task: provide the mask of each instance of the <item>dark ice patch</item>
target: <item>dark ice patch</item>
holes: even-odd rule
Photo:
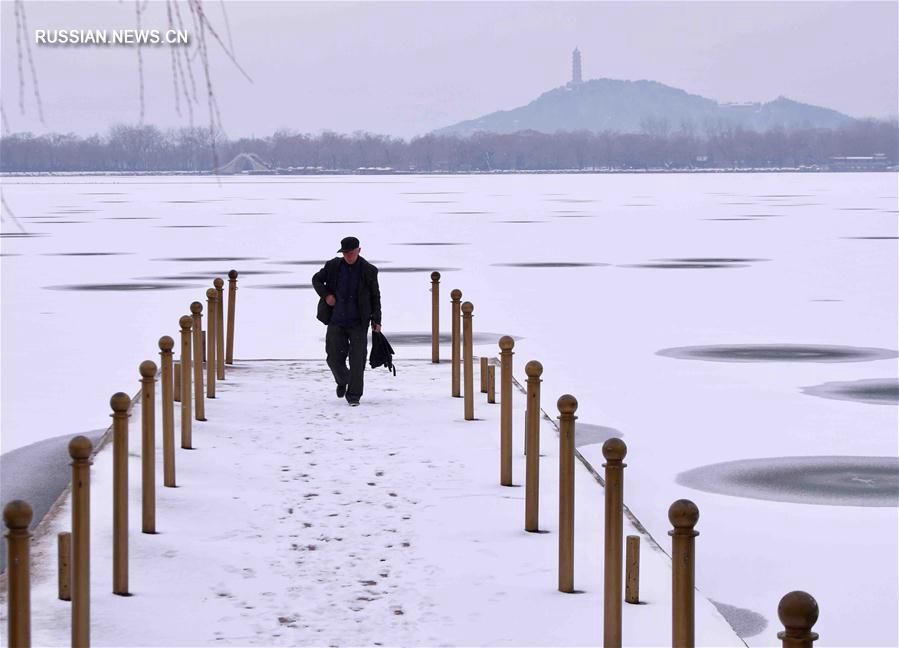
[[[658,351],[657,355],[680,359],[728,362],[855,362],[894,358],[899,357],[899,353],[890,349],[821,345],[789,344],[747,344],[743,345],[715,345],[669,348]]]
[[[186,257],[162,258],[152,259],[156,261],[183,262],[213,262],[250,261],[261,260],[265,258],[261,257],[250,257],[228,256],[206,256],[204,257]]]
[[[297,260],[275,261],[269,261],[266,263],[281,265],[298,265],[323,266],[329,259],[325,259],[323,260]],[[387,263],[391,263],[391,261],[381,260],[369,260],[370,263],[377,265]]]
[[[577,422],[575,428],[575,447],[580,447],[590,445],[601,444],[611,438],[620,438],[624,436],[622,432],[613,428],[592,424]]]
[[[43,233],[14,232],[0,232],[0,238],[33,238],[47,236],[47,234]]]
[[[490,265],[501,267],[536,268],[561,268],[584,267],[600,267],[610,265],[605,263],[581,262],[515,262],[513,263],[498,263]]]
[[[443,212],[439,212],[442,214],[453,215],[484,215],[489,214],[494,212],[484,211],[447,211]]]
[[[679,474],[675,479],[678,484],[698,490],[726,495],[773,501],[822,505],[878,507],[899,507],[899,457],[842,456],[807,457],[774,457],[733,461],[699,467]]]
[[[800,388],[803,393],[831,399],[846,400],[871,404],[895,405],[899,404],[899,379],[891,378],[883,379],[865,379],[852,381],[829,382],[818,385]]]
[[[745,263],[750,263],[767,261],[769,259],[757,258],[723,257],[692,257],[690,258],[680,258],[658,259],[657,261],[678,263],[701,264],[705,264],[709,263],[716,264]]]
[[[740,638],[748,638],[762,633],[768,627],[768,622],[766,618],[760,614],[751,610],[730,605],[710,599],[709,599],[721,614],[728,622]]]
[[[431,267],[427,268],[423,267],[389,267],[385,268],[379,268],[379,273],[406,273],[427,272],[429,273],[435,271],[443,272],[458,271],[460,268],[437,268]]]
[[[667,263],[657,263],[627,264],[617,266],[619,267],[642,268],[655,269],[708,269],[735,268],[750,267],[746,264],[730,263],[683,263],[669,262]]]
[[[845,239],[868,240],[899,240],[899,236],[851,236],[847,237],[841,237]]]
[[[287,197],[289,198],[284,198],[285,200],[296,201],[319,201],[323,200],[319,198],[303,197]]]
[[[405,346],[430,345],[432,340],[431,332],[393,332],[389,334],[389,340],[392,346]],[[473,344],[480,345],[492,345],[497,346],[497,352],[499,351],[498,346],[498,341],[504,334],[485,332],[474,332],[472,338]],[[452,344],[451,334],[447,333],[440,333],[439,338],[439,344]],[[523,339],[517,336],[510,335],[515,340]]]
[[[46,286],[43,288],[51,290],[76,291],[96,291],[101,292],[134,291],[165,290],[197,287],[193,284],[161,283],[120,283],[118,284],[77,284]]]
[[[43,256],[63,256],[82,257],[105,256],[130,255],[135,253],[115,252],[62,252],[60,253],[44,253]]]

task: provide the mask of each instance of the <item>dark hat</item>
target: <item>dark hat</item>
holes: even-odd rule
[[[354,250],[360,247],[360,243],[358,238],[354,237],[346,237],[341,240],[341,248],[336,252],[345,252],[349,251]]]

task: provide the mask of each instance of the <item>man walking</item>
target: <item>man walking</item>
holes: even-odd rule
[[[371,321],[373,331],[381,331],[381,307],[377,268],[360,256],[361,248],[357,237],[347,237],[341,240],[341,246],[338,252],[343,256],[329,260],[312,278],[313,287],[320,297],[317,318],[327,325],[326,342],[327,362],[337,384],[336,393],[338,398],[345,397],[350,406],[358,406],[363,392],[363,374],[367,357],[368,326]],[[346,363],[349,356],[349,370]]]

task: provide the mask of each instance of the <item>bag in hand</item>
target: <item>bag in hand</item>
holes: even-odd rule
[[[386,367],[389,371],[392,370],[393,374],[396,375],[396,370],[393,364],[392,359],[394,351],[386,337],[381,332],[372,332],[372,346],[369,358],[370,365],[372,369],[382,366]]]

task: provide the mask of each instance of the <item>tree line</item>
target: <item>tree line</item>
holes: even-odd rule
[[[583,131],[548,134],[528,130],[512,134],[479,133],[469,137],[427,135],[407,140],[363,132],[349,135],[327,132],[312,136],[282,129],[267,137],[228,139],[222,131],[198,128],[163,130],[147,125],[115,125],[104,135],[43,134],[15,133],[0,137],[0,172],[172,172],[207,173],[219,168],[241,153],[254,153],[274,168],[324,172],[352,172],[360,169],[405,172],[473,172],[607,169],[788,168],[826,166],[833,156],[864,156],[885,155],[886,164],[896,165],[899,160],[899,125],[896,121],[860,120],[835,129],[774,129],[761,133],[728,126],[706,127],[701,135],[686,127],[676,131],[646,127],[642,133],[593,132]]]

